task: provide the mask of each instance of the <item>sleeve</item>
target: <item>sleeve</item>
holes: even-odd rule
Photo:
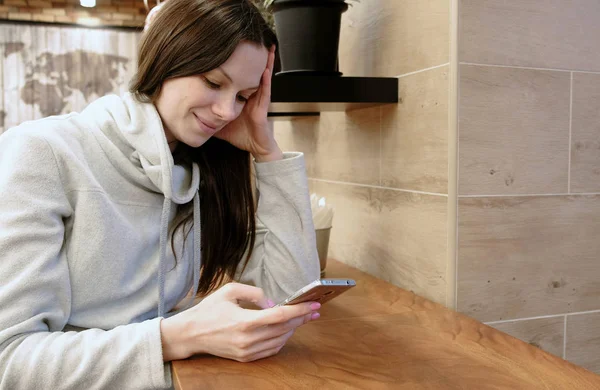
[[[257,178],[258,202],[256,232],[256,241],[251,258],[242,273],[240,268],[236,279],[243,283],[250,284],[263,288],[267,296],[278,303],[310,282],[319,278],[320,268],[316,246],[316,241],[303,153],[284,153],[284,160],[269,162],[255,163]]]
[[[64,243],[65,226],[63,220],[71,215],[72,211],[65,193],[53,150],[44,137],[27,129],[13,128],[0,136],[0,389],[143,389],[164,388],[171,385],[169,366],[163,363],[160,334],[160,318],[137,324],[124,325],[110,330],[90,329],[79,332],[63,332],[70,316],[71,296],[69,270],[65,256],[60,253]]]

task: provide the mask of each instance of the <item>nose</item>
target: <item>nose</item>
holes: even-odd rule
[[[235,97],[223,96],[215,102],[212,107],[213,113],[217,116],[222,120],[228,122],[233,121],[237,117],[236,106],[236,101]]]

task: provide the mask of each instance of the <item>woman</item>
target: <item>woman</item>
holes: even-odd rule
[[[303,158],[300,153],[282,153],[269,130],[266,115],[269,101],[275,37],[249,0],[168,0],[142,37],[138,68],[128,95],[99,98],[82,112],[25,123],[2,134],[0,144],[0,389],[147,389],[171,387],[169,362],[203,352],[244,362],[275,355],[298,326],[318,317],[318,302],[275,308],[273,302],[280,300],[320,275]],[[258,203],[255,216],[250,167],[255,166]],[[239,302],[251,302],[264,310],[243,309]],[[191,308],[191,301],[197,292],[207,297]],[[239,282],[218,287],[230,278]]]

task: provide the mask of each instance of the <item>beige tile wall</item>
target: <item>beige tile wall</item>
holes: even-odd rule
[[[600,312],[590,313],[566,316],[566,328],[567,342],[565,354],[567,359],[575,363],[595,372],[600,372],[600,354],[598,354],[598,348],[600,337]]]
[[[570,73],[563,72],[467,65],[460,65],[459,144],[460,151],[459,168],[459,195],[487,194],[492,195],[517,194],[566,193],[568,184],[570,84]]]
[[[449,0],[419,1],[374,0],[356,3],[343,15],[340,48],[340,70],[347,76],[376,76],[399,77],[400,104],[346,112],[324,112],[318,119],[304,118],[275,122],[276,137],[283,149],[304,151],[312,190],[327,198],[335,210],[329,255],[440,303],[448,303],[447,283],[454,284],[454,278],[447,279],[448,164]]]
[[[600,74],[580,73],[573,73],[573,103],[571,145],[571,154],[570,189],[573,193],[600,192]]]
[[[483,321],[494,321],[578,312],[600,309],[600,263],[598,259],[600,248],[600,195],[566,195],[551,196],[461,197],[459,201],[458,272],[458,310]]]
[[[397,76],[448,63],[449,59],[449,0],[364,0],[360,2],[355,2],[343,16],[340,44],[340,71],[349,76]]]
[[[275,125],[278,137],[278,142],[283,144],[287,148],[301,151],[305,153],[308,175],[316,178],[334,181],[357,183],[368,185],[380,185],[380,107],[371,108],[348,112],[336,112],[324,113],[321,117],[293,118],[288,121],[276,121]]]
[[[524,340],[600,373],[600,337],[596,310],[600,309],[600,150],[600,40],[600,2],[593,0],[577,0],[566,2],[558,0],[459,0],[459,90],[457,304],[459,310]]]
[[[597,39],[600,35],[600,3],[596,0],[507,0],[503,1],[491,0],[460,0],[460,10],[459,61],[470,63],[587,71],[600,71],[600,52]]]
[[[399,94],[400,104],[382,107],[382,117],[381,182],[383,186],[394,188],[415,190],[446,194],[448,193],[448,85],[449,66],[445,65],[425,72],[399,78]]]
[[[565,318],[562,316],[554,317],[497,323],[490,323],[491,326],[514,337],[521,339],[532,345],[542,349],[560,357],[564,357],[564,342]]]
[[[429,195],[383,188],[369,187],[315,180],[311,180],[311,190],[327,196],[328,201],[335,205],[336,217],[330,240],[330,256],[345,262],[395,284],[411,290],[418,291],[420,295],[438,302],[445,302],[446,285],[444,276],[446,263],[446,220],[447,198],[439,195]]]

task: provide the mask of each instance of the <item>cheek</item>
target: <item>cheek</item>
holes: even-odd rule
[[[235,111],[236,115],[236,119],[241,114],[245,105],[241,104],[237,104],[236,107]],[[246,104],[248,104],[247,102]]]
[[[180,102],[181,108],[185,110],[195,108],[209,104],[214,97],[214,91],[208,88],[204,83],[199,80],[190,80],[184,89],[179,91],[180,95],[181,93]]]
[[[171,94],[163,94],[160,101],[157,105],[157,108],[162,119],[166,124],[168,126],[173,126],[180,120],[178,119],[181,115],[181,106],[176,99],[178,97]]]
[[[189,100],[192,106],[204,106],[212,104],[217,99],[215,91],[211,90],[207,88],[200,88],[193,94],[193,98]]]

